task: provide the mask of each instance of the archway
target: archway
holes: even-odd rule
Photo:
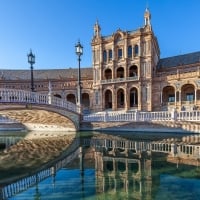
[[[167,86],[163,88],[162,97],[162,101],[163,105],[167,105],[168,103],[173,104],[175,101],[175,90],[173,86]]]
[[[105,109],[112,109],[112,92],[110,90],[106,90],[105,95]]]
[[[186,101],[193,102],[195,99],[195,90],[194,85],[190,84],[186,84],[182,86],[181,91],[181,101],[184,101],[182,102]]]
[[[117,108],[124,108],[125,106],[124,91],[121,87],[117,92]]]
[[[71,102],[72,103],[76,104],[76,99],[74,94],[68,94],[67,97],[67,101]]]
[[[89,94],[87,93],[83,93],[82,96],[82,104],[84,108],[89,108],[90,104]]]
[[[117,78],[124,78],[124,68],[123,67],[119,67],[117,70]]]
[[[106,69],[104,73],[105,79],[112,79],[112,73],[111,69]]]
[[[131,108],[138,107],[138,93],[137,88],[131,88],[130,93],[130,106]]]
[[[130,67],[129,70],[129,77],[137,77],[138,75],[138,69],[136,65],[134,65]]]

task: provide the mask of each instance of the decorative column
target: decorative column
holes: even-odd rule
[[[48,97],[48,103],[51,104],[52,102],[52,86],[50,81],[49,80],[48,90],[49,88]]]

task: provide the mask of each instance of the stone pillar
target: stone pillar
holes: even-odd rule
[[[128,96],[127,84],[125,89],[124,93],[125,91],[124,97],[125,95],[125,111],[128,111],[128,106],[129,108],[128,104],[129,106],[128,100],[129,99]]]
[[[48,90],[49,88],[48,97],[48,103],[51,104],[52,102],[52,86],[50,80],[49,83]]]
[[[142,110],[141,109],[142,105],[141,107],[142,102],[141,95],[141,84],[139,85],[138,94],[138,110]]]
[[[139,120],[139,111],[137,109],[135,112],[135,121],[138,122]]]
[[[174,156],[177,154],[177,145],[173,143],[171,145],[171,155]]]
[[[194,100],[195,102],[194,101],[195,105],[196,106],[197,94],[197,89],[195,87],[195,98]]]

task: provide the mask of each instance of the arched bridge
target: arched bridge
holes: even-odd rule
[[[12,89],[0,88],[0,101],[1,107],[0,105],[0,110],[4,110],[11,109],[12,107],[16,108],[25,107],[23,108],[39,109],[57,113],[69,119],[75,126],[76,130],[79,130],[80,114],[80,107],[66,100],[55,97],[50,94],[52,93],[42,93],[19,90]]]

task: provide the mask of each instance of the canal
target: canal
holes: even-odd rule
[[[19,132],[0,132],[0,200],[37,200],[41,199],[48,200],[77,200],[81,199],[88,200],[123,200],[128,199],[139,200],[180,200],[199,200],[200,192],[200,135],[177,133],[117,132],[113,133],[107,132],[87,132],[73,133]]]

